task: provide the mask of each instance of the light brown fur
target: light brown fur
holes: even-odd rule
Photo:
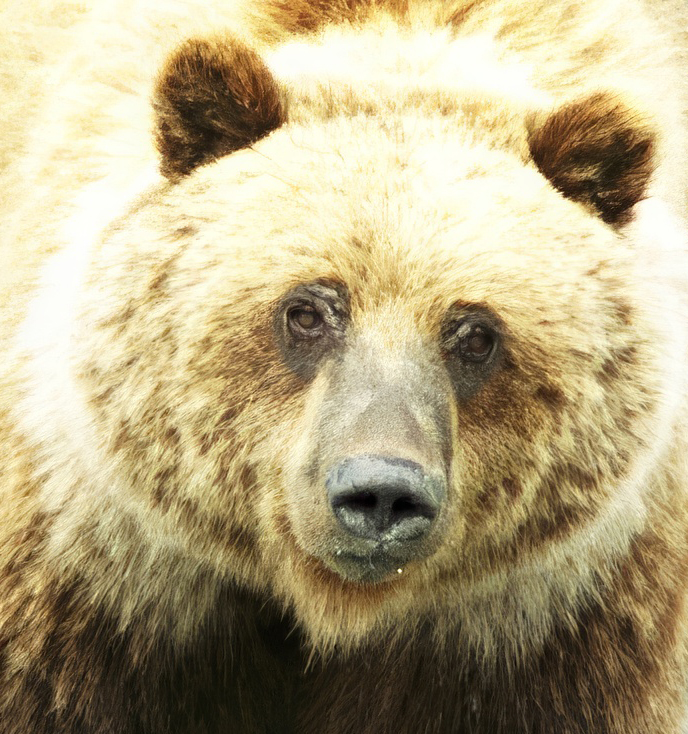
[[[3,237],[0,243],[0,343],[7,356],[0,381],[0,734],[207,734],[222,732],[505,734],[678,734],[683,717],[686,676],[688,517],[685,93],[680,48],[641,5],[623,2],[276,2],[219,7],[189,0],[165,8],[125,1],[85,13],[74,5],[46,57],[25,63],[44,100],[17,102],[3,145]],[[447,492],[426,547],[392,573],[348,569],[339,557],[349,550],[325,493],[330,469],[350,457],[371,454],[397,458],[442,472]],[[341,321],[321,341],[290,343],[289,297],[314,284],[327,292]],[[495,328],[497,357],[482,371],[459,359],[453,334],[475,313]],[[19,28],[16,56],[36,45],[24,13],[15,7],[5,17]],[[58,93],[39,80],[47,63]],[[3,85],[17,83],[8,66]]]

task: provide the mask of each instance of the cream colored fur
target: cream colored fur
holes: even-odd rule
[[[276,596],[295,613],[318,651],[358,642],[401,621],[399,635],[431,608],[450,626],[452,614],[468,621],[461,634],[489,659],[497,648],[541,645],[555,620],[567,619],[595,595],[595,578],[611,574],[667,483],[685,483],[686,381],[686,139],[681,72],[672,46],[633,2],[498,1],[478,11],[455,34],[437,27],[437,5],[418,3],[413,30],[401,30],[381,11],[360,31],[347,25],[326,28],[313,37],[283,38],[229,3],[129,1],[83,5],[15,4],[2,11],[5,33],[17,34],[3,79],[3,98],[14,100],[3,118],[0,302],[4,361],[0,399],[12,429],[51,478],[21,503],[57,514],[46,561],[68,575],[76,570],[92,579],[88,592],[118,613],[125,627],[137,607],[152,605],[151,628],[168,627],[170,634],[185,642],[213,604],[218,581],[228,577]],[[349,232],[356,206],[382,240],[392,230],[395,236],[368,276],[389,286],[388,263],[407,259],[410,272],[426,258],[418,243],[432,239],[440,291],[460,288],[477,300],[487,293],[518,319],[519,295],[508,291],[511,282],[524,290],[552,277],[563,291],[549,317],[563,319],[587,263],[575,253],[583,237],[592,241],[588,263],[605,262],[606,247],[615,247],[610,272],[635,273],[633,300],[648,306],[639,325],[659,343],[657,361],[667,365],[656,385],[662,403],[644,426],[652,438],[602,512],[569,538],[515,564],[457,586],[446,581],[445,570],[461,552],[464,519],[456,517],[456,537],[410,580],[403,579],[383,600],[363,591],[351,605],[345,589],[314,592],[308,571],[273,531],[277,509],[283,509],[282,490],[266,467],[299,473],[293,451],[308,442],[321,397],[316,386],[306,399],[292,398],[269,414],[259,395],[247,409],[239,447],[265,465],[256,512],[263,546],[255,568],[178,531],[175,517],[150,510],[145,487],[133,486],[111,447],[107,424],[95,417],[83,370],[92,362],[124,360],[128,345],[106,341],[93,326],[124,308],[135,257],[118,249],[131,246],[143,268],[165,259],[154,230],[164,218],[175,227],[197,220],[201,234],[181,256],[208,284],[189,283],[192,303],[167,305],[189,340],[206,326],[203,318],[222,303],[218,281],[237,285],[269,270],[272,283],[258,277],[259,285],[274,299],[292,282],[337,267],[337,232]],[[149,99],[153,81],[167,53],[185,38],[227,29],[256,46],[277,79],[291,90],[290,128],[205,169],[173,193],[157,172]],[[523,119],[599,89],[612,89],[659,128],[658,166],[647,201],[637,204],[634,223],[614,233],[569,202],[555,202],[548,219],[530,226],[525,213],[552,195],[528,160]],[[400,293],[417,298],[412,307],[396,301],[396,312],[373,311],[383,335],[434,307],[422,301],[423,284],[412,274]],[[503,150],[492,150],[484,130],[477,132],[451,108],[458,100],[477,100]],[[490,199],[495,190],[520,196],[513,218],[498,224]],[[214,507],[203,494],[203,479],[214,470],[209,463],[185,466],[191,496]],[[451,201],[459,168],[483,182],[468,186],[461,213]],[[284,252],[268,256],[255,252],[285,221]],[[543,233],[544,263],[522,255],[535,229]],[[344,191],[319,198],[309,179],[326,166],[323,181]],[[370,119],[329,120],[332,108],[366,109]],[[224,248],[252,256],[244,271],[222,262]],[[187,397],[192,408],[212,402],[204,385],[190,385]],[[246,217],[230,237],[226,208],[229,199]],[[414,210],[446,213],[447,233],[438,214],[430,232]],[[229,181],[236,189],[204,201],[203,190]],[[590,385],[583,420],[594,420],[596,386]],[[252,199],[275,192],[270,211],[258,212]],[[560,38],[550,35],[567,8],[570,24]],[[397,116],[394,145],[384,135],[387,116]],[[11,494],[0,502],[16,505],[20,485],[0,489]],[[445,143],[449,127],[456,126],[457,148],[448,151]],[[297,223],[310,222],[306,242],[297,242]],[[352,180],[361,187],[354,205],[346,204]],[[122,403],[117,409],[135,423],[142,417]],[[564,222],[571,225],[570,236],[551,241]],[[173,357],[167,368],[182,371],[184,360]],[[446,102],[446,116],[425,114]],[[150,218],[136,219],[136,209],[153,210]],[[351,161],[360,161],[361,173],[351,176]],[[533,323],[522,323],[523,334],[533,336]],[[455,477],[465,471],[456,455]],[[307,219],[318,208],[321,220]]]

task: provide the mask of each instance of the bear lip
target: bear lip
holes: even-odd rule
[[[419,560],[418,552],[414,553],[410,559],[407,554],[397,553],[391,553],[389,548],[379,544],[374,550],[366,554],[361,554],[339,551],[325,560],[326,564],[344,580],[362,583],[375,583],[387,580],[393,575],[398,575],[411,560]]]
[[[346,581],[365,583],[377,583],[388,579],[393,573],[397,573],[402,564],[391,559],[380,556],[357,556],[350,554],[336,556],[336,563],[331,564],[331,568]]]

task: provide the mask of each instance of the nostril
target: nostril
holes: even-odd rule
[[[375,509],[378,503],[378,499],[374,492],[370,491],[362,491],[349,494],[343,494],[332,498],[332,505],[335,510],[341,507],[345,507],[355,511],[365,512]]]
[[[421,503],[410,497],[401,497],[393,501],[391,508],[394,519],[402,519],[406,517],[415,517],[421,515],[427,516],[428,513],[425,511]]]

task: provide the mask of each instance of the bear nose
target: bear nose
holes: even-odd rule
[[[426,473],[420,464],[406,459],[364,455],[344,460],[331,469],[326,480],[326,485],[330,505],[341,527],[350,535],[371,540],[405,542],[419,540],[429,532],[439,512],[445,492],[444,483]]]

